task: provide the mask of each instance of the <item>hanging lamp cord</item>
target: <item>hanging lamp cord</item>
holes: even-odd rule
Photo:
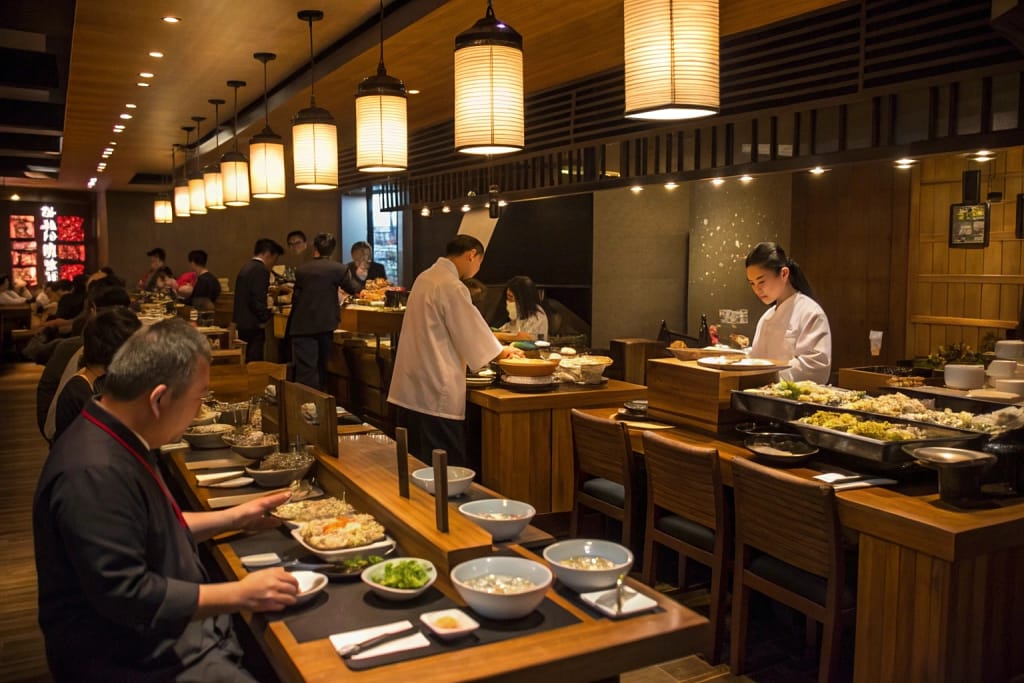
[[[313,48],[313,18],[308,19],[309,35],[310,59],[311,92],[311,106],[315,108],[315,76],[314,72],[315,62]]]
[[[234,147],[236,153],[238,150],[237,123],[237,94],[239,86],[234,86],[234,104],[233,129]]]
[[[264,97],[265,119],[265,125],[269,130],[269,106],[268,83],[268,72],[267,61],[263,61],[264,81]],[[237,117],[237,100],[235,107]]]

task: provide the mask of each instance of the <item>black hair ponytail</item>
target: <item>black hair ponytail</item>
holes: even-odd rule
[[[813,299],[815,298],[809,282],[799,265],[793,260],[787,257],[781,246],[773,242],[761,242],[746,256],[745,267],[755,266],[770,269],[778,275],[783,267],[787,267],[790,273],[789,280],[796,290]]]

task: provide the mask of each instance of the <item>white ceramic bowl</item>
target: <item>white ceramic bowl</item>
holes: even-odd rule
[[[467,635],[480,627],[479,623],[460,609],[451,608],[421,614],[420,619],[437,637],[443,640],[454,640]]]
[[[985,368],[981,365],[959,364],[946,364],[944,370],[944,382],[947,387],[958,389],[973,389],[982,388],[985,383]]]
[[[222,437],[233,432],[235,427],[227,424],[212,424],[200,426],[202,431],[195,431],[195,428],[188,428],[183,435],[184,439],[194,448],[204,449],[215,448],[225,448],[226,444]]]
[[[504,541],[512,539],[519,535],[530,522],[536,513],[535,509],[527,503],[508,499],[486,499],[464,503],[459,508],[460,512],[490,533],[495,541]]]
[[[525,558],[493,556],[480,558],[461,563],[451,570],[450,578],[458,593],[468,606],[479,614],[490,619],[505,620],[520,618],[530,613],[540,605],[553,579],[553,574],[545,565]],[[488,574],[513,576],[523,578],[532,582],[534,586],[522,592],[506,594],[488,593],[482,590],[470,587],[465,582]]]
[[[433,564],[426,559],[407,557],[399,557],[386,560],[368,567],[361,572],[361,580],[377,595],[385,600],[394,601],[410,600],[420,595],[432,586],[437,577],[437,571]],[[383,576],[386,568],[401,562],[415,562],[421,565],[427,572],[429,578],[423,586],[412,589],[393,588],[379,584],[375,579]]]
[[[458,496],[465,492],[472,484],[476,472],[472,469],[456,466],[449,466],[447,470],[448,486],[448,494],[449,498]],[[434,471],[431,466],[414,470],[412,474],[413,481],[419,486],[434,495],[435,491]]]
[[[990,362],[985,373],[992,378],[1008,378],[1013,377],[1017,369],[1017,364],[1015,360],[998,359]]]
[[[1024,359],[1024,340],[1000,340],[995,343],[994,351],[997,359],[1011,359],[1015,360]]]
[[[303,478],[315,462],[311,460],[307,464],[297,468],[266,470],[261,470],[255,467],[246,467],[245,471],[248,476],[252,477],[257,485],[265,487],[272,488],[287,486],[292,482]]]
[[[290,574],[299,582],[298,592],[296,596],[297,601],[297,605],[302,604],[310,599],[315,595],[325,588],[328,582],[328,577],[321,573],[310,571],[295,571]]]
[[[1024,379],[1012,378],[1002,378],[994,380],[994,388],[1000,391],[1011,393],[1020,396],[1024,396]]]
[[[544,549],[543,557],[551,566],[558,579],[572,590],[579,592],[586,592],[614,586],[619,575],[628,573],[634,561],[633,553],[624,546],[610,541],[583,539],[570,539],[552,544]],[[600,557],[612,562],[613,566],[606,569],[579,569],[565,566],[560,562],[577,557]]]

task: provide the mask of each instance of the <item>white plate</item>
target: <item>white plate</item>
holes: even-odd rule
[[[789,364],[769,359],[755,358],[749,358],[737,356],[711,356],[697,359],[697,363],[702,366],[716,369],[737,370],[763,370],[789,368]]]
[[[628,586],[623,588],[624,594],[621,614],[616,612],[617,602],[616,598],[617,588],[579,594],[582,600],[610,617],[623,616],[640,612],[651,609],[657,606],[657,602],[653,599],[636,591]]]
[[[366,545],[349,548],[331,550],[319,549],[310,545],[303,539],[299,528],[292,528],[291,533],[292,537],[306,549],[326,562],[337,562],[346,558],[371,554],[385,555],[387,551],[395,546],[395,541],[386,534],[383,539]]]
[[[244,475],[224,481],[219,481],[205,485],[211,488],[238,488],[248,486],[254,483],[254,479]]]

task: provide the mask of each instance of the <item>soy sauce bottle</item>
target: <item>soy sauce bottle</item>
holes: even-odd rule
[[[711,345],[711,339],[709,326],[706,314],[701,314],[700,319],[700,323],[698,333],[698,342],[700,347],[706,347]]]

